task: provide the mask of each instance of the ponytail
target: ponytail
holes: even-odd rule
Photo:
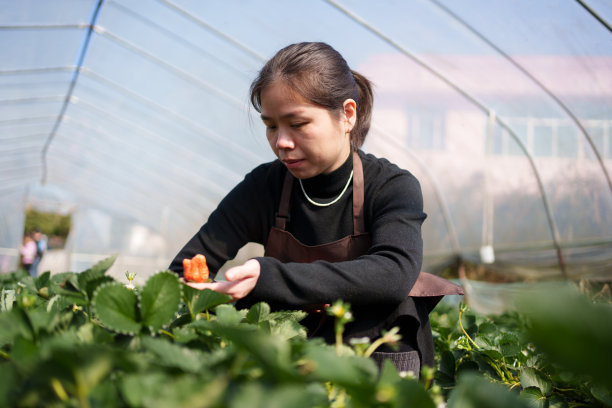
[[[363,75],[355,71],[351,70],[355,81],[358,93],[357,108],[357,120],[351,132],[351,147],[355,150],[361,147],[364,142],[370,127],[373,102],[373,94],[371,82]]]

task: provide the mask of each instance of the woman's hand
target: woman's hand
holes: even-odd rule
[[[235,300],[241,299],[248,295],[254,288],[260,275],[260,264],[256,259],[250,259],[242,265],[230,268],[225,273],[225,277],[226,281],[213,282],[207,283],[183,282],[189,286],[200,290],[209,289],[229,295]]]

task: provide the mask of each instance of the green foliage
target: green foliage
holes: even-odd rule
[[[140,303],[139,308],[143,326],[148,328],[153,333],[157,332],[172,322],[180,306],[181,300],[181,285],[176,274],[168,271],[161,272],[151,277],[146,283],[140,296]]]
[[[137,304],[138,300],[137,294],[123,285],[117,282],[104,284],[96,290],[92,304],[95,315],[105,327],[120,333],[133,335],[139,332],[142,327],[139,316]]]
[[[595,305],[582,297],[564,294],[562,304],[551,303],[543,297],[526,302],[526,311],[498,316],[481,316],[463,306],[457,309],[441,305],[431,315],[438,360],[435,369],[424,369],[419,380],[399,374],[389,361],[379,371],[373,361],[365,356],[377,342],[355,345],[328,345],[317,339],[308,339],[300,321],[307,315],[302,311],[272,311],[266,303],[259,303],[246,310],[236,310],[229,297],[209,290],[199,291],[181,284],[175,275],[165,270],[150,277],[142,287],[132,288],[105,275],[114,258],[110,258],[81,273],[44,274],[34,279],[22,272],[0,276],[2,295],[0,306],[0,398],[3,406],[91,407],[96,406],[131,407],[403,407],[513,407],[539,406],[544,407],[611,406],[609,356],[581,354],[581,363],[570,352],[575,346],[601,353],[612,340],[608,326],[610,305]],[[341,331],[350,311],[348,304],[338,302],[331,312]],[[390,345],[398,338],[392,329],[383,339]],[[558,332],[565,336],[560,346]]]
[[[518,310],[497,316],[485,316],[474,313],[462,304],[457,310],[442,306],[432,313],[431,319],[437,353],[435,378],[449,402],[448,407],[462,406],[523,406],[526,401],[529,406],[544,407],[611,406],[612,373],[609,369],[612,364],[609,348],[612,343],[612,306],[607,303],[595,303],[569,285],[567,289],[552,293],[533,293],[528,297],[523,297]],[[488,394],[501,387],[510,391],[507,402],[500,401],[487,405],[483,401],[496,401]],[[483,394],[482,400],[474,393],[465,387],[477,387]],[[483,378],[497,388],[474,384],[482,382]],[[522,402],[513,402],[517,395]],[[462,381],[469,385],[463,386]]]

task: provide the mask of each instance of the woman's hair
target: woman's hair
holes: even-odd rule
[[[343,111],[343,105],[346,98],[355,100],[357,107],[357,120],[351,132],[351,145],[354,150],[361,147],[369,130],[373,100],[372,86],[369,80],[362,75],[350,69],[346,61],[337,51],[327,44],[319,42],[304,42],[287,46],[276,53],[263,67],[251,85],[250,92],[250,100],[256,111],[261,112],[261,94],[265,88],[277,80],[282,80],[301,96],[313,103],[321,106],[338,115]]]

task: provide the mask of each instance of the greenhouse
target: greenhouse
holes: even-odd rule
[[[54,258],[61,270],[79,270],[111,254],[119,254],[115,268],[133,271],[142,276],[164,268],[188,238],[203,224],[222,197],[254,167],[274,157],[265,139],[263,125],[248,100],[248,87],[264,62],[281,46],[305,40],[325,41],[342,52],[351,67],[369,77],[375,85],[375,105],[371,131],[363,149],[411,171],[421,182],[428,217],[423,227],[425,270],[436,272],[461,259],[509,276],[532,279],[609,277],[612,258],[612,65],[611,8],[607,1],[465,2],[440,1],[380,2],[354,1],[273,2],[123,1],[99,1],[3,2],[0,18],[2,57],[0,64],[0,128],[2,167],[0,175],[0,269],[6,272],[17,267],[27,208],[71,215],[71,229],[63,252]]]
[[[612,3],[608,0],[310,0],[0,0],[0,393],[0,406],[101,407],[364,407],[612,407],[612,326]],[[274,81],[262,85],[254,99],[252,85],[266,63],[283,47],[302,42],[327,43],[342,55],[350,67],[372,81],[374,103],[369,133],[359,153],[349,154],[354,144],[349,116],[361,102],[346,98],[340,109],[317,102],[296,88],[288,98]],[[319,112],[344,114],[348,121],[331,121],[322,131],[292,130],[306,146],[321,143],[318,158],[338,166],[299,177],[299,168],[314,158],[276,161],[280,142],[270,137],[271,127],[297,114],[270,107],[271,99]],[[312,201],[303,185],[342,170],[349,178],[337,199],[324,203]],[[265,194],[254,187],[252,169],[275,160],[268,168],[294,173]],[[271,236],[280,225],[290,240],[259,243],[234,244],[211,236],[245,235],[258,228]],[[303,191],[294,224],[313,229],[314,243],[303,244],[286,229],[288,202]],[[390,162],[411,173],[392,173],[373,194],[373,162],[393,172]],[[205,248],[222,273],[210,280],[205,258],[192,248]],[[310,215],[341,200],[328,224]],[[329,130],[343,129],[342,150],[329,143]],[[378,231],[361,228],[376,206]],[[360,236],[367,239],[341,250],[335,245]],[[238,294],[228,290],[251,279],[252,287]],[[273,282],[267,261],[278,271],[292,270]],[[234,277],[235,273],[256,264],[256,275]],[[320,247],[333,248],[332,257],[312,256]],[[364,81],[346,68],[353,89]],[[223,205],[242,216],[221,218]],[[298,256],[285,247],[306,251]]]

